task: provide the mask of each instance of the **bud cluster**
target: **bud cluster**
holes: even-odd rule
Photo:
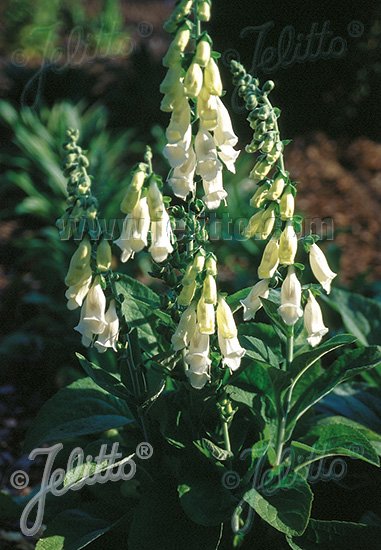
[[[222,364],[232,370],[238,369],[245,350],[240,346],[237,336],[237,328],[230,308],[223,297],[218,296],[216,280],[217,272],[216,258],[212,255],[208,255],[201,249],[195,256],[192,263],[187,268],[181,283],[182,288],[177,301],[179,306],[183,306],[187,308],[182,314],[177,328],[172,338],[172,344],[175,351],[186,350],[185,361],[187,368],[186,373],[191,385],[197,389],[201,389],[210,378],[210,370],[212,362],[210,358],[210,337],[216,333],[216,323],[220,351],[223,358]]]
[[[126,216],[120,237],[115,242],[122,251],[121,261],[125,262],[132,258],[136,252],[143,250],[148,244],[149,232],[151,237],[149,251],[154,261],[160,263],[166,260],[169,254],[173,253],[173,247],[171,243],[173,236],[169,215],[166,209],[161,189],[162,185],[161,178],[152,172],[151,163],[151,153],[149,148],[147,154],[149,163],[139,163],[133,172],[132,178],[121,204],[120,208]]]
[[[235,172],[235,162],[239,153],[234,148],[238,140],[233,130],[229,114],[220,98],[223,92],[223,87],[217,61],[220,54],[212,50],[212,40],[206,32],[201,33],[201,21],[209,21],[210,15],[211,1],[195,1],[191,2],[180,2],[164,28],[175,35],[163,60],[163,64],[168,70],[159,90],[165,95],[160,106],[163,111],[172,113],[170,122],[166,132],[167,145],[163,151],[172,169],[168,179],[175,195],[185,200],[189,193],[196,195],[195,175],[201,176],[204,192],[203,200],[209,209],[216,209],[227,195],[223,187],[222,171],[224,164],[230,172]],[[197,133],[193,135],[192,125],[199,121]]]

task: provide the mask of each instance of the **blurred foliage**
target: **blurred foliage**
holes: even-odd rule
[[[97,56],[123,55],[128,47],[128,35],[124,27],[123,17],[120,0],[103,0],[94,7],[85,2],[79,2],[75,0],[7,0],[4,14],[6,23],[0,44],[2,49],[16,56],[14,60],[20,62],[24,60],[26,64],[34,61],[51,60],[55,61],[63,55],[59,48],[65,45],[67,50],[66,55],[75,55],[86,51],[86,55]]]

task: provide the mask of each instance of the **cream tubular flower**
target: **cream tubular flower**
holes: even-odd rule
[[[222,165],[218,158],[216,146],[215,142],[210,132],[200,127],[195,139],[195,149],[197,160],[197,167],[196,171],[204,180],[211,181],[215,180],[218,174],[222,169]]]
[[[223,181],[222,172],[220,171],[217,175],[215,179],[210,181],[206,180],[203,180],[203,187],[205,195],[203,196],[203,200],[206,206],[209,210],[213,210],[217,209],[220,205],[221,201],[225,200],[227,196],[227,192],[223,189]]]
[[[188,353],[185,357],[185,361],[188,366],[186,373],[190,383],[195,389],[202,389],[210,379],[209,368],[210,370],[211,361],[209,357],[209,335],[202,334],[197,326],[191,339]]]
[[[224,163],[228,170],[234,173],[236,172],[235,163],[241,151],[234,150],[234,146],[238,143],[238,138],[235,134],[232,125],[229,113],[220,98],[216,97],[217,105],[217,126],[214,131],[214,140],[218,148],[218,156]]]
[[[247,297],[243,300],[240,301],[243,307],[243,316],[244,322],[254,318],[256,313],[262,306],[260,298],[264,298],[267,299],[269,294],[269,284],[267,279],[263,279],[254,285]]]
[[[92,277],[90,274],[89,278],[82,282],[77,285],[70,286],[66,291],[65,296],[68,300],[67,304],[67,308],[70,310],[78,309],[77,308],[82,306],[83,300],[85,299],[90,287],[92,279]]]
[[[184,164],[188,158],[188,154],[191,144],[192,134],[192,130],[190,122],[191,118],[191,112],[188,100],[184,97],[176,104],[172,113],[170,123],[166,131],[166,137],[168,142],[164,149],[163,153],[173,169]]]
[[[217,65],[213,58],[210,59],[206,66],[204,74],[205,86],[211,95],[221,96],[223,91],[223,87],[219,70]]]
[[[189,346],[192,337],[196,329],[196,312],[194,306],[189,306],[182,314],[178,325],[176,330],[171,339],[173,349],[177,351],[181,350]]]
[[[264,250],[260,266],[258,268],[258,277],[261,279],[269,279],[273,277],[278,267],[279,263],[279,245],[277,240],[271,239],[267,244]]]
[[[82,334],[82,341],[84,345],[88,347],[91,342],[93,334],[101,334],[104,330],[107,324],[105,317],[106,299],[98,279],[96,278],[88,293],[81,310],[81,315],[79,324],[75,328],[75,330]]]
[[[312,291],[308,291],[308,300],[304,310],[304,325],[308,335],[307,340],[309,344],[313,347],[319,344],[323,336],[328,333],[328,328],[324,324],[321,309],[317,301],[311,292]]]
[[[219,334],[223,337],[229,339],[237,337],[237,329],[233,315],[231,309],[224,298],[219,298],[218,302],[217,311],[217,322]]]
[[[325,291],[329,294],[331,289],[331,283],[333,279],[338,275],[332,271],[329,266],[326,258],[324,254],[318,246],[314,243],[311,247],[309,257],[311,269],[315,277],[319,282],[322,286]]]
[[[241,359],[245,354],[246,350],[240,346],[239,342],[238,337],[226,338],[222,335],[220,330],[218,330],[218,340],[220,349],[223,356],[223,365],[234,371],[240,367]]]
[[[168,179],[168,183],[170,184],[175,195],[185,200],[188,194],[190,193],[194,194],[196,188],[194,178],[196,167],[196,156],[192,145],[186,153],[188,157],[184,164],[175,168]]]
[[[197,98],[201,91],[203,84],[203,71],[198,63],[193,62],[190,66],[188,70],[184,79],[184,91],[187,96],[194,99]]]
[[[173,250],[171,242],[172,232],[168,213],[164,209],[162,217],[160,220],[151,222],[151,244],[149,251],[154,261],[160,263],[164,261]]]
[[[118,339],[119,331],[119,319],[116,312],[115,301],[111,300],[109,307],[105,315],[106,326],[104,330],[98,337],[94,344],[95,347],[99,353],[103,353],[110,349],[117,351],[116,344]]]
[[[280,264],[285,265],[293,265],[297,251],[298,243],[297,236],[294,229],[293,225],[289,222],[286,226],[281,235],[280,239],[279,254],[279,258]]]
[[[278,309],[278,312],[285,324],[292,327],[303,315],[303,311],[301,307],[301,285],[295,273],[295,268],[291,265],[288,269],[288,274],[281,287],[281,305]]]
[[[215,314],[214,305],[206,303],[202,295],[198,302],[197,307],[197,318],[199,330],[202,334],[211,335],[215,333]]]
[[[141,251],[147,244],[147,240],[150,223],[149,209],[146,198],[142,198],[131,213],[125,219],[120,237],[114,242],[122,251],[121,260],[123,263],[129,260],[137,252]]]

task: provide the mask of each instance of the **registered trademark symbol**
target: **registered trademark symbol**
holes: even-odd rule
[[[353,38],[358,38],[362,36],[364,32],[364,24],[360,21],[356,20],[352,20],[347,27],[348,35]]]

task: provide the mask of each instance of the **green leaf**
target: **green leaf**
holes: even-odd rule
[[[252,288],[253,287],[247,287],[249,288],[242,289],[235,293],[227,297],[226,300],[228,304],[233,312],[234,313],[239,310],[242,306],[240,302],[246,298],[250,292]]]
[[[79,360],[81,365],[85,371],[87,375],[91,377],[97,385],[114,395],[122,399],[126,399],[128,397],[128,393],[118,377],[114,375],[109,373],[97,365],[87,360],[85,357],[78,353],[75,354]]]
[[[309,520],[313,497],[312,492],[307,482],[298,474],[293,473],[280,480],[277,485],[276,481],[259,491],[253,488],[246,492],[243,498],[258,514],[263,520],[279,531],[289,536],[301,535],[305,530]]]
[[[381,531],[381,527],[348,522],[332,521],[323,521],[311,519],[305,532],[302,537],[288,538],[288,542],[293,550],[379,550],[380,546]]]
[[[99,513],[96,517],[82,506],[81,510],[77,509],[64,511],[54,518],[48,525],[47,529],[44,533],[43,538],[37,543],[36,550],[80,550],[88,545],[100,537],[112,528],[113,524]]]
[[[302,376],[300,381],[295,386],[297,398],[289,413],[289,425],[291,426],[312,406],[325,396],[337,385],[355,376],[365,370],[373,368],[381,364],[381,355],[379,346],[372,346],[374,347],[363,348],[352,350],[340,356],[327,370],[323,370],[318,366],[311,367],[308,372],[306,377]],[[302,387],[302,392],[297,391],[300,383]]]
[[[340,455],[363,460],[379,467],[379,460],[376,452],[367,437],[354,427],[341,423],[337,423],[316,426],[310,430],[306,436],[300,441],[293,441],[291,445],[295,453],[292,460],[296,460],[297,468],[300,468],[324,457],[335,456]]]
[[[168,550],[181,547],[182,550],[193,550],[202,546],[202,550],[216,550],[220,536],[221,527],[206,527],[195,523],[186,517],[180,505],[177,493],[170,480],[162,479],[161,483],[151,487],[150,491],[143,494],[138,505],[134,510],[134,514],[128,538],[128,550]]]
[[[233,453],[224,449],[220,447],[210,440],[206,438],[202,438],[200,447],[202,447],[203,452],[206,451],[208,456],[213,458],[219,461],[225,461],[233,456]]]
[[[242,336],[241,340],[241,344],[246,350],[246,354],[247,356],[260,362],[263,362],[276,368],[279,368],[279,364],[278,360],[276,356],[268,346],[261,340],[257,338],[249,336]]]
[[[24,444],[26,452],[38,447],[45,443],[62,442],[79,436],[99,433],[112,428],[120,427],[133,422],[127,406],[123,401],[102,389],[89,378],[83,378],[62,389],[44,404],[28,433]]]
[[[253,408],[253,402],[256,395],[255,393],[247,391],[232,385],[226,385],[225,390],[226,394],[234,401],[238,403],[243,404],[247,406],[251,409]]]
[[[342,334],[343,335],[338,335],[325,342],[316,348],[304,353],[295,356],[292,364],[291,375],[294,378],[302,371],[307,369],[322,357],[328,353],[342,346],[351,344],[356,341],[356,338],[350,335]]]
[[[374,345],[381,344],[381,304],[373,300],[354,293],[339,289],[333,289],[329,296],[321,295],[322,299],[330,306],[341,315],[345,328],[359,340],[364,345]]]
[[[279,315],[278,312],[279,305],[276,303],[267,299],[260,298],[264,309],[266,313],[276,328],[277,327],[281,334],[287,336],[289,328],[284,324]]]

